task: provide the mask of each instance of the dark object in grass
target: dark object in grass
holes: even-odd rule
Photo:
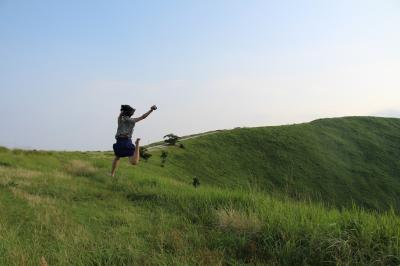
[[[198,188],[196,187],[200,186],[200,182],[198,178],[196,177],[194,178],[193,179],[193,183],[192,183],[195,188]]]
[[[179,149],[180,148],[184,149],[185,147],[181,142],[179,145]]]
[[[139,152],[140,150],[140,157],[144,159],[147,162],[150,157],[153,155],[149,153],[147,149],[148,148],[140,147]]]
[[[163,150],[160,156],[162,160],[162,164],[165,164],[168,154],[168,152],[164,151]]]
[[[0,161],[0,166],[6,167],[10,167],[12,165],[10,163],[6,162],[4,162]]]

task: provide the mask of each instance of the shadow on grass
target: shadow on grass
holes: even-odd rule
[[[129,201],[138,202],[158,202],[160,198],[157,194],[139,193],[131,193],[126,196]]]
[[[13,165],[9,164],[11,163],[5,162],[0,161],[0,166],[3,167],[10,167]]]

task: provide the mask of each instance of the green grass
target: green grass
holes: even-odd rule
[[[111,152],[43,152],[0,149],[0,265],[39,265],[42,257],[51,265],[218,265],[233,264],[306,265],[400,265],[400,227],[398,189],[399,176],[400,121],[395,119],[365,118],[324,119],[307,124],[289,126],[243,129],[219,132],[185,141],[185,149],[169,147],[165,166],[161,167],[160,151],[154,151],[150,160],[134,167],[122,162],[116,179],[107,176],[113,156]],[[190,184],[194,176],[200,177],[201,186],[196,189]]]
[[[328,203],[338,207],[345,206],[349,207],[354,203],[365,208],[376,210],[388,210],[392,205],[396,210],[400,210],[400,119],[388,119],[369,117],[350,117],[319,120],[310,123],[286,126],[236,129],[185,141],[186,150],[170,149],[170,164],[178,168],[176,179],[197,176],[206,183],[221,187],[238,188],[258,186],[265,192],[290,195],[294,198],[310,198]]]

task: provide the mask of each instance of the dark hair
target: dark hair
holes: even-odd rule
[[[128,105],[121,105],[121,110],[119,111],[121,111],[123,116],[129,116],[129,117],[133,115],[135,111],[135,109]]]

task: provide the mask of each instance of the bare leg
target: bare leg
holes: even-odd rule
[[[132,165],[137,165],[139,163],[140,155],[140,148],[139,144],[140,138],[137,138],[135,142],[135,147],[136,145],[135,150],[133,156],[131,156],[130,155],[129,160]]]
[[[115,172],[117,167],[119,163],[120,158],[119,157],[115,157],[112,164],[111,176],[113,177],[115,176]]]

